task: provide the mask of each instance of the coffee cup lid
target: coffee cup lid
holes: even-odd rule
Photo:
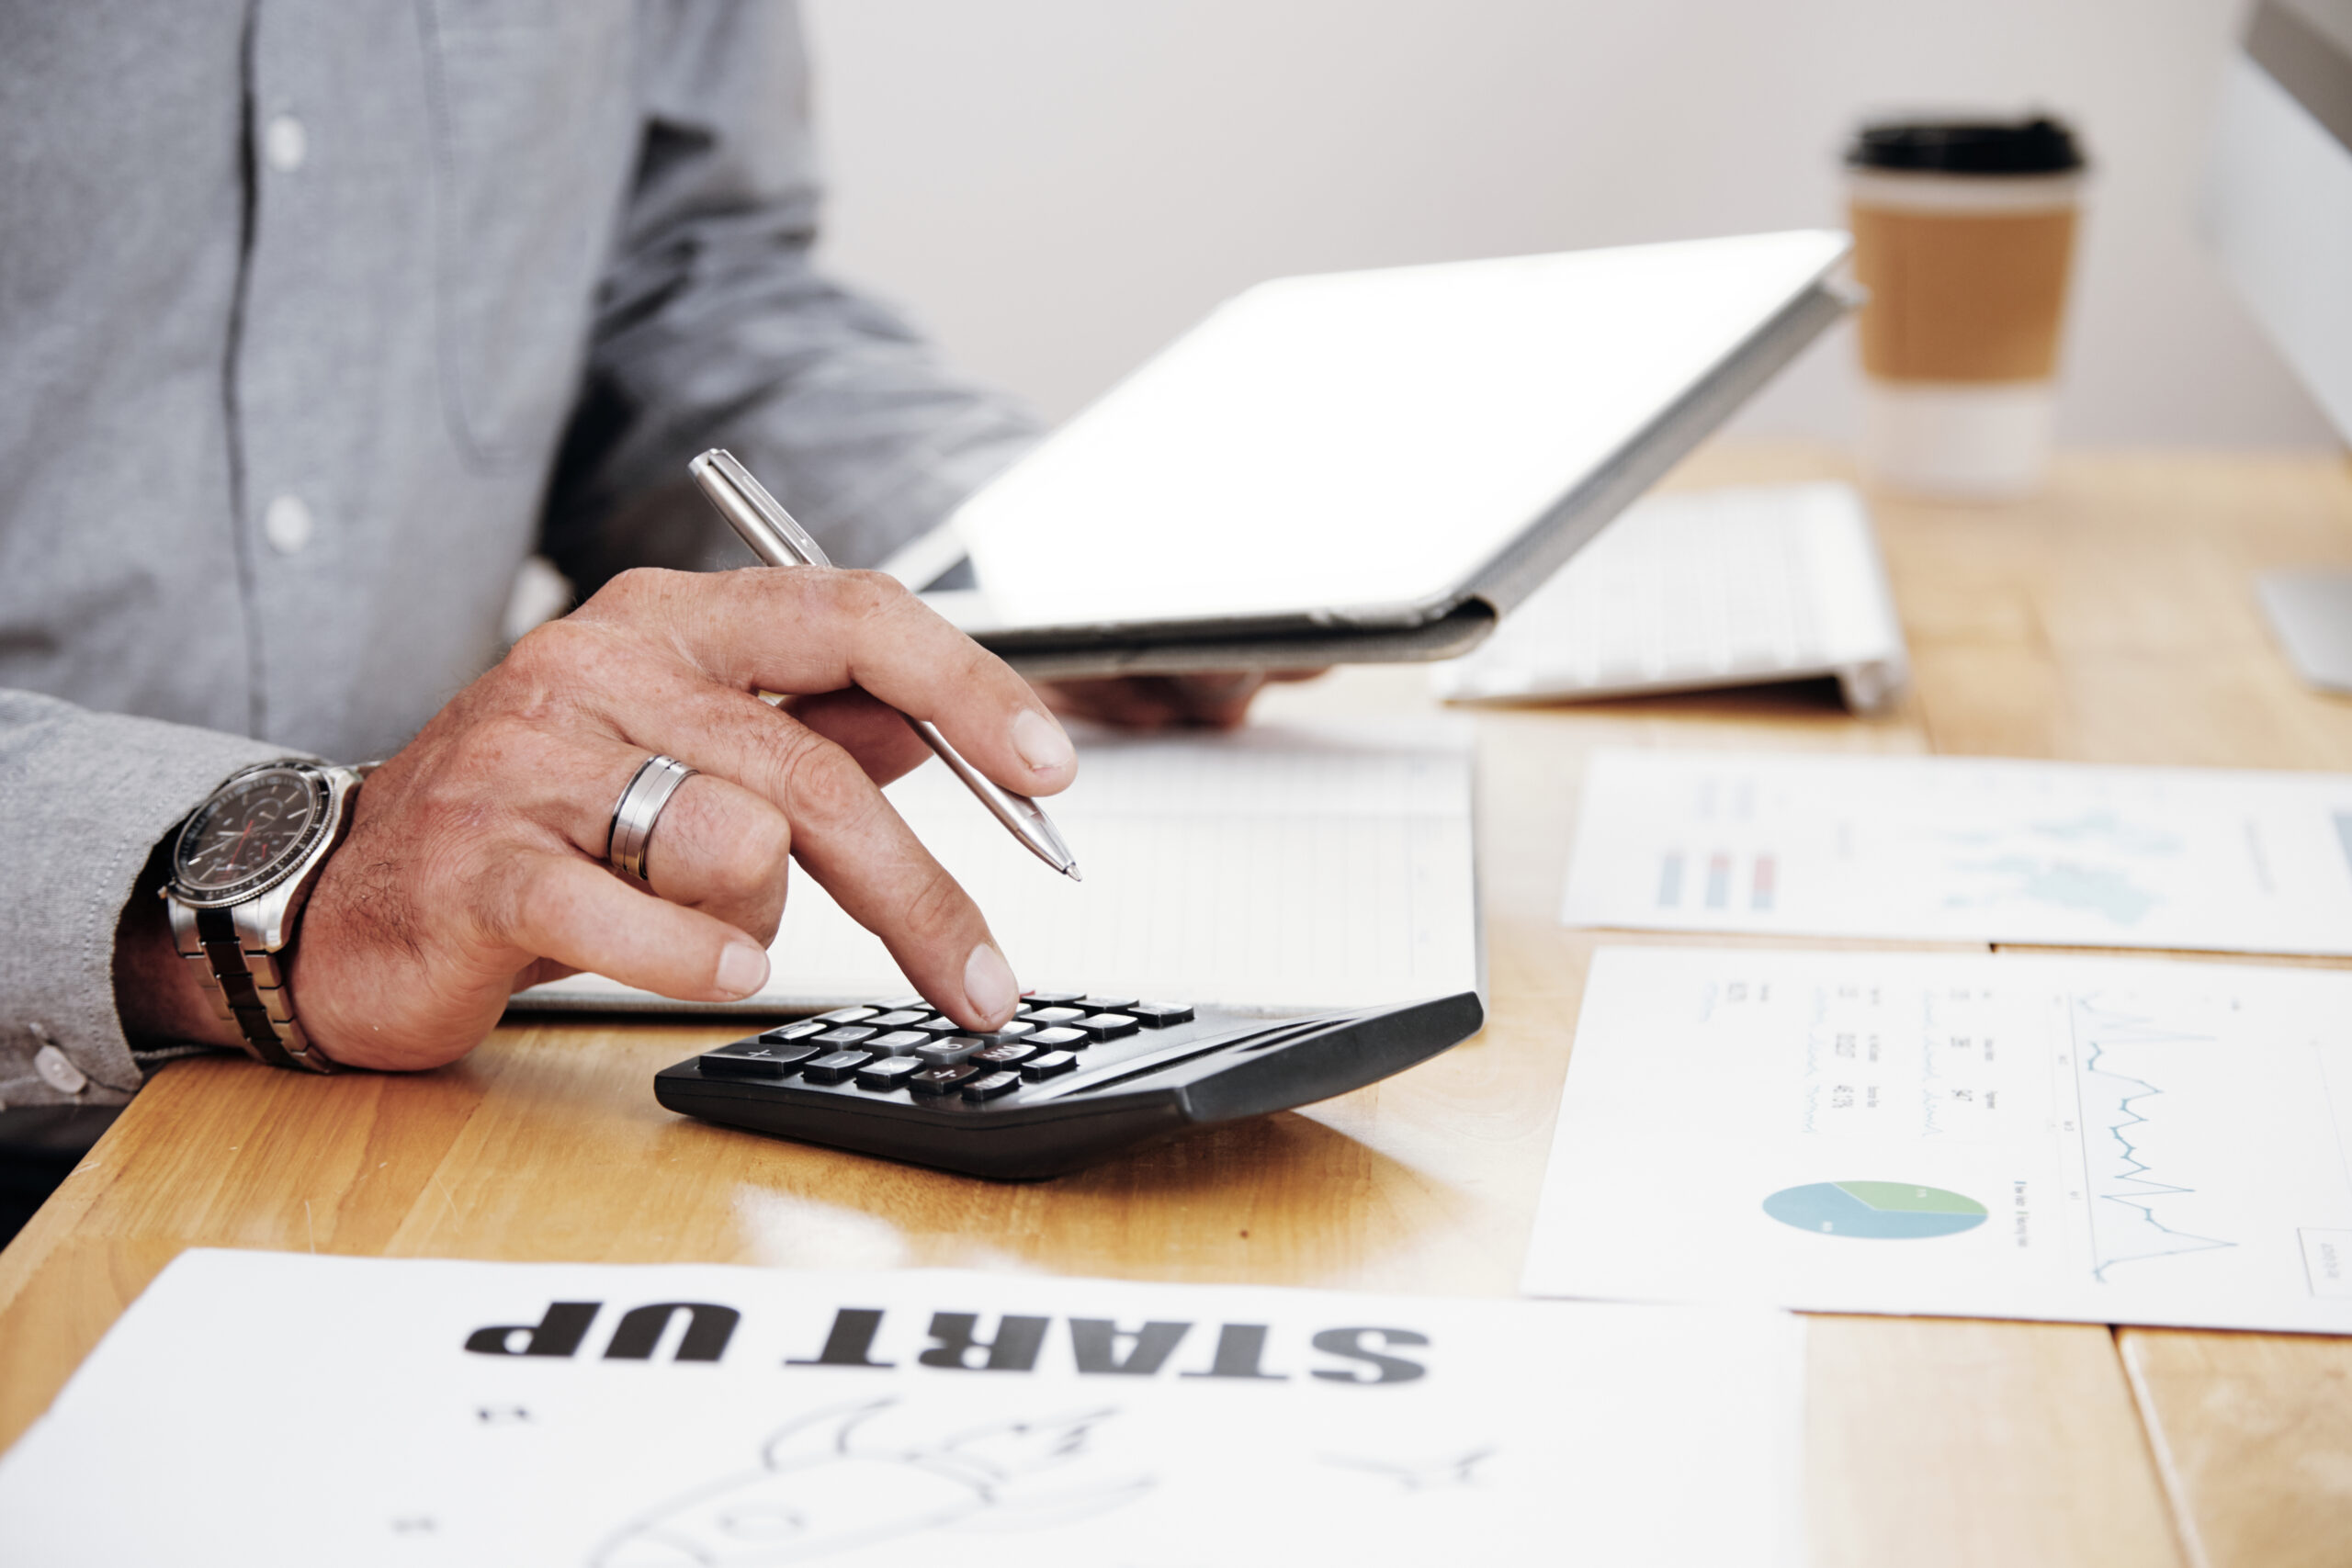
[[[1847,150],[1846,164],[1856,169],[1966,175],[2014,175],[2062,174],[2082,169],[2086,162],[2072,130],[2064,123],[2047,116],[2020,120],[1956,119],[1907,119],[1878,121],[1862,126]]]

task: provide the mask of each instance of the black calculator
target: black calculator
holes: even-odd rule
[[[1375,1082],[1453,1046],[1483,1026],[1483,1004],[1469,992],[1405,1005],[1271,1018],[1134,997],[1041,991],[1026,993],[1014,1020],[992,1034],[966,1032],[916,996],[833,1010],[709,1050],[658,1073],[654,1091],[663,1107],[710,1121],[988,1178],[1030,1179],[1069,1172],[1109,1155],[1188,1130],[1311,1103]]]

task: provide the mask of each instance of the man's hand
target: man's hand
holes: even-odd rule
[[[794,858],[886,945],[917,988],[964,1027],[985,1031],[1010,1019],[1019,989],[979,911],[900,820],[878,788],[930,754],[896,711],[935,722],[965,757],[1005,788],[1034,795],[1061,791],[1076,773],[1072,746],[1036,694],[1003,664],[879,574],[787,568],[698,574],[640,570],[619,577],[574,614],[527,635],[499,665],[462,692],[360,789],[352,833],[324,867],[301,922],[289,978],[296,1008],[311,1040],[337,1063],[371,1067],[425,1068],[460,1056],[491,1030],[513,989],[584,969],[683,1000],[732,1001],[763,986]],[[648,754],[667,753],[699,770],[668,802],[648,848],[649,892],[604,863],[614,803]],[[761,701],[762,690],[791,697],[781,710]]]

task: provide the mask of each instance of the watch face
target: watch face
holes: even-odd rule
[[[328,799],[323,782],[292,767],[270,767],[233,780],[199,808],[182,832],[175,855],[175,883],[183,891],[209,900],[224,900],[270,886],[313,842]]]

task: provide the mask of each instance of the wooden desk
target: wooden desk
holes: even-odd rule
[[[14,1441],[140,1289],[183,1247],[206,1245],[413,1256],[863,1266],[932,1264],[1498,1295],[1515,1289],[1592,938],[1554,924],[1583,755],[1600,743],[1994,753],[2103,761],[2352,769],[2352,705],[2304,692],[2273,651],[2254,604],[2250,572],[2278,563],[2352,563],[2352,469],[2315,458],[2089,457],[2064,463],[2048,497],[2011,508],[1937,507],[1881,498],[1877,510],[1918,670],[1917,694],[1894,716],[1860,722],[1809,688],[1482,716],[1482,861],[1493,1013],[1482,1036],[1402,1077],[1329,1104],[1192,1139],[1046,1185],[994,1186],[685,1122],[654,1106],[649,1076],[727,1029],[675,1025],[509,1027],[462,1065],[427,1077],[301,1078],[221,1059],[175,1065],[153,1084],[0,1260],[0,1442]],[[1955,1321],[1822,1318],[1813,1333],[1810,1507],[1821,1564],[2311,1564],[2352,1561],[2352,1341]],[[1419,671],[1360,671],[1266,697],[1261,714],[1408,711],[1428,705]],[[1829,454],[1776,448],[1709,450],[1675,477],[1680,487],[1838,475]]]

